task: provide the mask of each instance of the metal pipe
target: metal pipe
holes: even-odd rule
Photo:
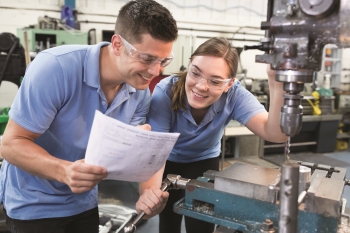
[[[273,10],[273,0],[268,0],[267,11],[267,15],[266,22],[270,22],[271,16],[272,18]],[[265,29],[265,39],[270,40],[270,32],[268,28],[266,31]],[[269,54],[269,51],[265,51],[265,54]]]
[[[298,199],[298,205],[299,207],[301,203],[302,204],[306,197],[307,193],[306,191],[303,191],[299,194]]]
[[[287,163],[282,164],[280,188],[280,205],[279,228],[279,233],[296,233],[298,224],[297,225],[298,213],[298,195],[299,173],[299,164],[295,163]]]
[[[273,0],[268,0],[267,11],[267,22],[269,22],[272,16],[273,12]]]
[[[240,39],[236,38],[232,39],[232,38],[225,37],[227,40],[232,41],[238,41],[253,42],[259,42],[259,40],[245,39]],[[205,36],[196,36],[196,38],[198,38],[209,39],[213,37]]]
[[[308,142],[292,143],[291,142],[290,147],[295,146],[302,146],[315,145],[318,143],[315,141],[310,141],[312,142]],[[276,148],[283,147],[285,146],[284,142],[283,144],[279,144],[265,145],[262,147],[267,148]]]
[[[232,31],[228,31],[214,30],[202,29],[186,28],[179,27],[178,30],[185,30],[194,31],[205,32],[222,33],[232,34]],[[263,34],[259,33],[261,34],[255,33],[243,32],[235,31],[234,34],[243,35],[260,36]]]
[[[305,191],[309,188],[310,184],[311,170],[311,168],[304,166],[300,166],[299,171],[299,189],[298,193],[299,195],[304,191]]]

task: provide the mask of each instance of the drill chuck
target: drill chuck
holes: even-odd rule
[[[281,131],[288,136],[293,136],[299,133],[300,129],[301,129],[302,123],[303,108],[301,104],[301,99],[304,98],[300,95],[288,94],[284,94],[284,106],[281,107],[280,123]]]
[[[302,125],[302,121],[303,109],[301,102],[303,96],[298,94],[303,91],[304,87],[304,83],[312,82],[313,78],[313,71],[309,70],[276,70],[276,81],[283,82],[283,89],[287,93],[283,95],[284,101],[284,105],[281,107],[280,122],[281,131],[286,135],[291,137],[299,133]]]

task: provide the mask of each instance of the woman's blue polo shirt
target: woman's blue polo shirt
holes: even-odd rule
[[[151,126],[153,131],[166,132],[178,132],[180,135],[168,159],[173,162],[184,163],[193,162],[215,157],[219,156],[221,149],[221,140],[224,128],[232,120],[236,120],[244,125],[255,115],[262,112],[266,112],[264,106],[258,101],[256,97],[242,86],[239,81],[235,81],[232,87],[218,99],[215,103],[211,105],[207,113],[201,123],[197,125],[191,114],[191,110],[186,98],[187,106],[187,110],[182,109],[176,112],[171,111],[171,99],[172,93],[171,89],[173,85],[178,80],[178,76],[169,76],[157,84],[152,94],[150,111],[147,117],[147,121]]]

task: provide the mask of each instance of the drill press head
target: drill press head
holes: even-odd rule
[[[298,94],[304,89],[304,83],[312,83],[315,71],[319,71],[321,67],[323,48],[326,44],[335,44],[341,48],[350,47],[350,17],[348,17],[350,10],[350,0],[268,0],[267,22],[261,22],[261,29],[265,31],[265,38],[261,39],[261,44],[254,46],[245,46],[244,50],[251,49],[258,49],[266,52],[265,54],[256,56],[256,62],[263,63],[270,63],[272,69],[276,70],[276,80],[284,83],[284,89],[287,93],[283,96],[284,100],[284,105],[281,109],[280,124],[282,132],[289,136],[293,136],[299,132],[301,128],[303,109],[301,105],[302,96]]]

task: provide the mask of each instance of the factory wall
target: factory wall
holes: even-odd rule
[[[182,64],[187,65],[189,56],[195,48],[210,37],[217,36],[225,37],[232,40],[234,45],[239,47],[256,44],[263,35],[263,31],[259,29],[261,21],[265,19],[267,0],[256,1],[250,0],[221,0],[217,1],[211,0],[158,0],[158,2],[168,8],[172,13],[178,24],[179,30],[179,39],[174,46],[174,51],[176,58],[171,65],[165,71],[165,73],[177,72]],[[27,27],[31,25],[37,25],[39,17],[47,16],[60,19],[61,15],[61,9],[64,4],[64,0],[0,0],[0,32],[9,32],[16,34],[18,28]],[[80,23],[81,30],[86,32],[93,28],[96,29],[96,36],[97,42],[102,41],[102,31],[113,31],[119,9],[128,1],[122,0],[75,0],[75,7],[78,12],[77,18]],[[244,68],[248,70],[248,76],[256,78],[265,78],[265,64],[255,64],[254,59],[254,55],[260,51],[248,51],[242,53],[242,64]]]
[[[156,0],[161,4],[168,8],[172,13],[178,24],[179,32],[179,39],[175,42],[173,50],[175,55],[174,61],[165,69],[164,73],[167,74],[177,72],[181,65],[187,66],[190,54],[203,42],[209,38],[215,36],[220,36],[225,37],[231,40],[234,46],[241,47],[245,45],[256,45],[265,33],[260,30],[260,23],[266,19],[267,0],[190,0]],[[16,35],[18,28],[22,28],[38,24],[38,18],[46,16],[59,19],[61,16],[61,10],[65,0],[0,0],[0,32],[10,32]],[[122,5],[129,1],[125,0],[75,0],[75,7],[78,13],[77,18],[80,23],[81,31],[87,32],[91,29],[96,29],[96,42],[102,41],[102,37],[103,31],[113,31],[118,12]],[[242,68],[247,70],[247,76],[256,79],[264,79],[267,77],[265,73],[266,64],[255,63],[255,55],[263,53],[260,51],[252,50],[241,52],[241,60]],[[343,68],[350,69],[350,51],[344,48],[343,53]],[[346,83],[350,83],[350,72],[344,72],[342,81]]]

